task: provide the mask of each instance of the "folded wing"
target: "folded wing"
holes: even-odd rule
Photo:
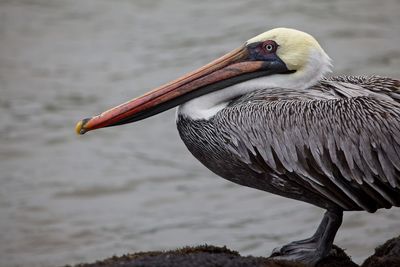
[[[282,177],[288,181],[307,187],[346,210],[361,209],[373,212],[378,208],[396,206],[400,204],[400,81],[379,77],[336,77],[322,81],[314,87],[303,90],[293,90],[278,88],[258,91],[237,100],[215,117],[215,121],[221,129],[227,140],[232,140],[227,144],[231,151],[252,168],[260,172],[266,171],[270,175]]]

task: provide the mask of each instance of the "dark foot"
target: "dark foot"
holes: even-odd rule
[[[301,262],[313,266],[314,266],[322,259],[330,253],[335,235],[342,221],[342,211],[334,210],[336,211],[327,211],[316,232],[311,238],[292,242],[280,248],[275,248],[270,256],[275,259]]]
[[[317,263],[319,261],[327,255],[323,255],[316,242],[305,242],[305,239],[300,241],[296,241],[288,244],[280,248],[275,248],[271,255],[274,259],[300,262],[308,264],[314,267]]]

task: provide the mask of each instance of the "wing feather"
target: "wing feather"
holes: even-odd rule
[[[231,142],[227,145],[247,164],[254,165],[253,158],[258,156],[277,176],[296,177],[298,183],[319,193],[345,209],[352,205],[372,212],[380,207],[400,204],[400,82],[396,80],[374,76],[369,78],[365,77],[338,77],[323,81],[315,87],[294,93],[288,89],[262,91],[238,100],[222,111],[216,117],[217,122],[223,126]],[[266,170],[261,166],[259,170]]]

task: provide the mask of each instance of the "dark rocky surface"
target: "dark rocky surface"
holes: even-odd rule
[[[158,251],[146,252],[141,252],[119,256],[121,257],[114,256],[105,260],[87,264],[88,263],[79,264],[73,267],[306,267],[307,265],[295,262],[276,260],[264,257],[242,256],[237,252],[224,247],[219,247],[204,245],[202,246],[190,247],[169,251],[162,252]],[[317,264],[317,267],[389,267],[400,266],[400,236],[389,240],[382,245],[376,248],[375,253],[367,259],[361,266],[351,261],[350,257],[340,248],[335,246],[329,256]]]
[[[371,256],[363,263],[362,267],[400,267],[400,236],[389,240],[384,243],[384,244],[380,246],[375,249],[375,253]]]

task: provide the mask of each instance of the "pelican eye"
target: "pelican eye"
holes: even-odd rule
[[[271,40],[268,40],[263,43],[263,47],[265,51],[265,52],[270,53],[272,53],[276,51],[278,45],[276,44],[277,43]]]

